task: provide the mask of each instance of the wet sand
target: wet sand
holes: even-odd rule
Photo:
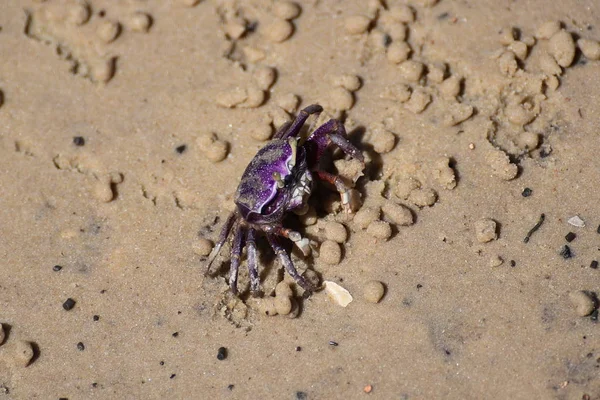
[[[253,1],[101,1],[50,0],[6,3],[0,15],[0,92],[0,237],[0,321],[5,338],[0,343],[0,398],[214,398],[333,399],[337,398],[592,399],[600,397],[600,340],[598,319],[600,208],[598,199],[600,87],[600,5],[593,1],[552,3],[536,0],[517,3],[434,1],[309,1],[296,3]],[[240,273],[240,298],[227,291],[228,245],[224,247],[211,276],[203,277],[206,256],[233,204],[233,196],[244,168],[278,127],[315,102],[325,107],[321,120],[339,118],[368,161],[356,185],[357,213],[347,218],[335,190],[322,184],[310,199],[311,213],[288,221],[315,243],[312,256],[292,255],[297,268],[344,287],[354,300],[343,308],[321,290],[307,298],[283,271],[265,239],[258,240],[263,300],[249,297],[245,256]],[[297,315],[265,315],[279,281],[290,282]],[[324,165],[351,180],[358,171],[337,152]],[[373,299],[373,281],[383,282],[385,294],[377,304]],[[543,223],[524,240],[543,214]]]

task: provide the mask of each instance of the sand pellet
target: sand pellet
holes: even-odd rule
[[[380,95],[381,98],[388,100],[396,101],[401,103],[405,102],[409,100],[411,95],[411,90],[409,86],[405,84],[393,84],[395,85],[387,86]]]
[[[359,77],[355,75],[351,74],[341,74],[343,75],[335,76],[332,80],[332,84],[335,86],[339,86],[344,88],[351,92],[358,90],[361,86],[361,81]]]
[[[390,152],[393,149],[396,142],[396,137],[393,133],[386,129],[383,123],[376,123],[371,125],[369,129],[369,134],[368,141],[373,145],[373,149],[378,153],[381,154]]]
[[[292,93],[288,93],[277,97],[276,101],[277,105],[286,111],[286,112],[293,113],[297,110],[300,100],[298,96]]]
[[[366,16],[362,15],[353,15],[355,16],[350,16],[345,19],[344,24],[345,29],[348,33],[353,34],[360,34],[365,33],[368,29],[371,23],[371,19]]]
[[[120,24],[117,22],[105,20],[100,23],[97,28],[96,33],[99,38],[106,43],[109,43],[115,40],[118,36],[121,30]]]
[[[275,303],[275,298],[273,297],[266,297],[258,299],[256,301],[257,308],[259,312],[267,316],[274,316],[278,314],[277,309]]]
[[[311,226],[317,223],[318,218],[315,210],[314,207],[310,207],[306,213],[300,216],[300,219],[304,226]]]
[[[290,297],[284,296],[277,296],[279,297],[275,297],[274,302],[275,308],[278,314],[283,315],[288,315],[292,310],[293,305],[291,300]]]
[[[499,32],[499,34],[498,39],[501,44],[507,46],[513,42],[516,38],[516,33],[514,28],[512,27],[503,27]]]
[[[336,242],[332,240],[326,240],[321,244],[320,249],[319,258],[325,263],[330,265],[334,265],[339,264],[342,255],[340,245]]]
[[[507,49],[513,52],[516,56],[518,58],[522,60],[525,60],[528,54],[528,48],[526,44],[520,41],[513,41],[512,43],[507,46]]]
[[[389,36],[393,41],[394,42],[402,42],[406,39],[407,35],[407,29],[405,24],[398,22],[397,22],[390,24],[387,28],[387,32]]]
[[[129,28],[133,31],[138,32],[148,32],[149,29],[152,23],[152,20],[149,14],[142,12],[136,12],[129,16],[127,24]]]
[[[67,17],[67,21],[76,25],[83,25],[89,20],[91,13],[90,7],[84,3],[76,4],[69,8]]]
[[[276,297],[288,297],[288,298],[293,296],[293,292],[288,282],[284,281],[281,281],[276,285],[275,290]]]
[[[406,226],[412,225],[414,222],[413,215],[410,209],[400,204],[395,203],[391,201],[387,201],[382,205],[382,210],[385,216],[392,222],[397,225]]]
[[[529,123],[535,118],[535,114],[531,110],[527,109],[521,104],[510,104],[505,108],[504,112],[508,120],[512,123],[516,125],[522,126]]]
[[[497,239],[497,223],[492,219],[488,218],[484,218],[475,222],[474,226],[476,238],[481,243],[486,243],[491,241]]]
[[[539,136],[536,132],[523,131],[519,136],[517,142],[518,146],[523,149],[527,150],[531,150],[536,149],[539,145]]]
[[[559,87],[560,83],[559,79],[555,76],[549,76],[544,81],[546,86],[549,90],[554,91]]]
[[[291,298],[290,297],[291,306],[292,306],[291,310],[287,315],[287,317],[292,319],[297,317],[299,315],[300,309],[300,308],[297,301],[295,299]]]
[[[517,175],[518,169],[517,165],[511,163],[509,157],[502,151],[498,149],[495,149],[488,152],[486,156],[486,160],[490,166],[494,175],[495,175],[505,180],[510,180],[514,179]]]
[[[344,88],[340,87],[337,87],[330,90],[329,95],[329,106],[335,110],[343,111],[351,109],[354,103],[354,98],[351,92]]]
[[[194,253],[200,256],[208,256],[212,250],[213,248],[213,243],[211,240],[204,238],[199,238],[198,240],[193,243],[193,249]]]
[[[363,174],[363,170],[364,166],[359,160],[353,159],[346,160],[345,159],[334,160],[334,164],[340,176],[352,182],[356,182]]]
[[[249,131],[250,136],[254,139],[262,141],[265,141],[270,139],[273,133],[273,129],[270,122],[263,122],[252,127]]]
[[[548,75],[560,75],[563,71],[556,61],[553,56],[546,52],[543,52],[539,58],[539,64],[542,71],[543,72]]]
[[[569,299],[575,308],[577,315],[582,316],[586,316],[590,314],[594,311],[596,306],[593,297],[585,291],[580,290],[569,293]]]
[[[411,177],[401,178],[396,182],[394,193],[400,198],[404,200],[408,198],[413,190],[420,188],[421,186],[420,182],[416,179]]]
[[[354,216],[353,221],[356,226],[360,229],[366,229],[374,221],[379,220],[381,212],[379,208],[369,207],[362,207]]]
[[[12,345],[12,356],[14,364],[24,367],[28,366],[31,362],[34,356],[34,351],[31,343],[27,341],[19,340]]]
[[[114,76],[115,72],[115,58],[109,58],[107,59],[102,59],[96,60],[90,63],[90,69],[89,73],[92,81],[97,82],[106,83]]]
[[[111,202],[114,198],[114,193],[111,186],[110,182],[98,181],[94,184],[93,193],[94,197],[98,200],[106,203]]]
[[[197,142],[200,149],[210,161],[215,162],[219,162],[225,159],[228,153],[229,146],[227,142],[219,140],[215,134],[206,134],[198,137]]]
[[[245,19],[237,17],[239,18],[234,18],[227,21],[224,26],[224,30],[229,38],[235,40],[241,38],[245,34],[247,27],[247,22]]]
[[[505,51],[498,59],[498,65],[501,73],[507,76],[513,76],[518,69],[518,64],[515,55],[512,51]]]
[[[385,288],[382,282],[376,280],[372,280],[365,283],[363,287],[363,294],[364,298],[367,302],[374,303],[378,303],[382,298],[385,292]]]
[[[279,0],[274,3],[273,8],[273,14],[279,18],[286,20],[290,20],[295,18],[299,16],[301,10],[300,6],[296,3],[291,1],[283,0]]]
[[[266,38],[270,41],[276,43],[280,43],[290,38],[293,33],[294,28],[292,23],[284,19],[278,18],[273,21],[268,25],[266,27],[264,33]]]
[[[427,80],[430,82],[438,84],[442,83],[444,80],[446,72],[446,65],[430,64],[427,67]]]
[[[498,267],[502,265],[504,261],[500,256],[497,255],[490,258],[489,265],[492,267]]]
[[[561,30],[561,25],[559,21],[548,21],[539,26],[536,32],[535,36],[539,39],[550,39],[554,35]]]
[[[370,223],[367,228],[367,232],[376,239],[385,240],[389,239],[392,233],[392,230],[390,224],[384,221],[377,220]]]
[[[549,52],[556,60],[561,67],[569,67],[574,60],[576,48],[572,34],[564,30],[561,30],[552,36],[549,41]]]
[[[577,41],[577,44],[584,56],[590,60],[600,60],[600,42],[593,40],[582,38]]]
[[[460,94],[462,82],[462,78],[458,76],[454,75],[444,80],[438,87],[441,94],[446,98],[454,98]]]
[[[252,73],[252,78],[253,76],[254,81],[259,88],[263,90],[268,90],[272,86],[275,81],[276,77],[276,71],[274,68],[266,66],[257,66]]]
[[[433,189],[429,188],[419,188],[411,191],[408,197],[408,201],[415,205],[419,207],[432,206],[437,200],[437,194]]]
[[[419,81],[423,73],[424,69],[424,65],[417,61],[412,60],[408,60],[403,62],[399,65],[399,72],[402,77],[403,78],[411,82],[415,82]]]
[[[266,56],[266,54],[263,50],[253,46],[245,46],[242,50],[247,60],[251,63],[255,63],[264,60]]]
[[[405,108],[414,113],[418,114],[424,111],[427,106],[428,106],[432,99],[430,94],[424,91],[423,89],[417,88],[412,93],[410,98],[404,105]]]
[[[463,122],[468,119],[473,115],[474,109],[472,105],[455,102],[447,106],[445,114],[443,118],[443,125],[448,127],[457,125]]]
[[[344,243],[347,239],[347,233],[346,229],[344,225],[338,222],[332,221],[328,221],[325,225],[325,237],[329,240],[339,243]]]
[[[447,157],[441,157],[434,162],[432,174],[436,180],[446,189],[450,190],[455,188],[457,183],[456,178],[455,172],[450,166],[450,159]]]
[[[389,8],[389,15],[395,20],[399,22],[406,23],[412,23],[415,19],[415,15],[413,9],[406,5],[398,5]]]
[[[394,41],[393,43],[388,46],[386,54],[388,60],[394,64],[398,64],[402,63],[408,59],[411,52],[411,48],[406,42],[402,41],[398,42]]]

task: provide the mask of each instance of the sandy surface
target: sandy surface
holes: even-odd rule
[[[597,185],[599,169],[600,61],[593,60],[594,42],[574,43],[579,39],[600,40],[600,4],[596,1],[414,1],[407,10],[400,1],[302,1],[300,7],[267,1],[152,1],[50,0],[43,2],[3,2],[0,14],[0,128],[0,319],[6,339],[0,341],[0,399],[266,398],[281,399],[388,398],[600,399],[600,340],[595,293],[600,289],[600,270],[589,267],[599,255],[600,198]],[[243,170],[273,129],[313,102],[324,105],[327,115],[340,118],[369,161],[356,186],[366,209],[376,213],[399,204],[410,209],[415,223],[398,224],[388,210],[367,230],[340,212],[337,194],[324,186],[310,199],[320,218],[300,231],[318,243],[325,241],[325,221],[342,221],[347,232],[339,264],[330,256],[293,257],[299,270],[309,269],[347,289],[355,299],[344,309],[320,291],[304,301],[295,287],[295,302],[302,304],[298,318],[262,315],[260,301],[248,299],[245,260],[240,278],[241,300],[227,292],[228,245],[211,277],[203,278],[203,239],[216,240]],[[261,239],[261,282],[267,297],[283,277],[279,263]],[[377,305],[363,299],[363,286],[370,280],[383,281],[387,293]],[[543,213],[546,219],[526,244],[523,239]],[[76,303],[68,312],[62,305],[70,297]],[[220,347],[226,347],[226,359],[216,358]],[[567,223],[578,215],[586,226]],[[562,23],[559,34],[548,20]]]

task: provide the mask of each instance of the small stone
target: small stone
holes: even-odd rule
[[[570,217],[567,221],[567,223],[574,226],[582,228],[585,227],[585,223],[578,215],[574,215],[576,216]]]
[[[565,236],[565,240],[570,243],[571,242],[576,238],[576,234],[572,232],[570,232],[566,235]]]
[[[356,226],[360,229],[365,229],[374,221],[378,220],[380,216],[380,209],[371,207],[362,207],[354,216],[353,221]]]
[[[194,253],[202,257],[207,256],[209,255],[213,248],[213,243],[211,240],[204,238],[199,238],[198,240],[194,242],[193,247],[193,249]]]
[[[475,230],[475,234],[478,242],[483,243],[489,242],[497,239],[497,223],[493,220],[489,218],[484,218],[475,222],[474,226]]]
[[[375,280],[372,280],[365,283],[363,287],[363,294],[364,298],[367,302],[374,303],[378,303],[383,296],[385,292],[385,288],[383,284],[379,281]]]
[[[80,136],[76,136],[74,137],[73,138],[73,144],[76,146],[81,147],[85,145],[85,141],[84,137]]]
[[[327,264],[332,265],[339,264],[342,255],[340,247],[338,243],[332,240],[325,240],[320,247],[319,259],[320,259]]]
[[[370,223],[367,228],[367,232],[372,236],[377,239],[384,240],[388,240],[392,233],[392,230],[390,224],[384,221],[377,220]]]
[[[590,60],[600,60],[600,42],[593,40],[581,38],[577,42],[578,47],[582,52],[585,57]]]
[[[409,100],[404,104],[405,108],[414,113],[418,114],[424,111],[431,101],[431,95],[424,91],[423,89],[418,88],[413,91]]]
[[[68,298],[63,304],[63,308],[67,311],[69,311],[75,307],[76,301],[71,298]]]
[[[276,43],[280,43],[286,40],[293,34],[294,28],[292,23],[284,19],[277,18],[267,26],[264,33],[266,38],[270,41]]]
[[[584,291],[578,290],[579,291],[574,291],[569,294],[569,299],[575,308],[577,315],[583,317],[591,314],[595,310],[596,306],[595,302],[591,295]]]
[[[408,60],[403,62],[399,65],[399,72],[402,77],[407,80],[411,82],[418,82],[420,79],[424,71],[424,65],[417,61],[412,60]]]
[[[120,23],[106,20],[100,23],[96,31],[97,36],[106,43],[109,43],[115,40],[120,33],[121,29]]]
[[[325,235],[327,239],[342,244],[347,240],[347,233],[346,229],[344,225],[338,222],[332,221],[328,221],[325,225]]]
[[[399,64],[407,61],[411,52],[412,51],[410,47],[407,43],[403,41],[397,42],[396,41],[389,45],[386,52],[387,58],[389,61],[395,64]]]
[[[152,19],[150,15],[146,13],[142,12],[136,12],[129,16],[128,25],[131,30],[135,32],[139,32],[143,33],[148,32],[152,23]]]
[[[387,200],[382,207],[382,210],[385,216],[392,222],[397,225],[404,226],[408,226],[413,224],[414,222],[413,214],[409,208],[394,202]]]
[[[489,263],[491,267],[498,267],[503,264],[504,260],[499,256],[497,255],[491,258]]]
[[[292,311],[293,305],[291,300],[290,297],[282,296],[277,296],[274,301],[275,307],[279,315],[288,315]]]
[[[555,59],[560,66],[565,68],[570,66],[574,60],[576,48],[573,36],[568,32],[563,29],[552,36],[549,41],[549,52]]]
[[[353,301],[352,297],[348,290],[336,283],[331,281],[324,281],[325,291],[329,298],[333,301],[338,305],[345,307]],[[337,343],[333,342],[334,343],[330,342],[331,345],[337,346]]]
[[[419,188],[411,191],[409,195],[407,200],[416,206],[420,207],[431,206],[435,204],[437,200],[437,193],[433,189],[429,188]]]
[[[351,34],[360,34],[365,33],[368,29],[371,23],[371,19],[365,16],[361,15],[353,15],[355,16],[350,16],[346,18],[344,22],[344,26],[347,32]]]
[[[561,25],[559,21],[547,21],[541,25],[536,32],[536,37],[539,39],[550,39],[554,35],[561,30]]]
[[[83,342],[78,342],[77,344],[77,348],[79,351],[83,351],[85,350],[85,346]]]
[[[299,16],[301,11],[300,6],[296,3],[291,1],[283,0],[279,0],[274,3],[273,7],[273,11],[274,15],[282,19],[286,20],[290,20],[295,18]]]
[[[221,361],[226,359],[227,357],[227,349],[224,347],[220,347],[218,350],[217,355],[217,359]]]

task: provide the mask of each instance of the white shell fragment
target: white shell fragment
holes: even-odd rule
[[[575,215],[567,220],[567,222],[571,225],[582,228],[585,227],[585,222],[577,215]]]
[[[352,302],[353,298],[347,290],[336,283],[331,281],[323,281],[325,291],[330,299],[340,306],[345,307],[351,302]]]

